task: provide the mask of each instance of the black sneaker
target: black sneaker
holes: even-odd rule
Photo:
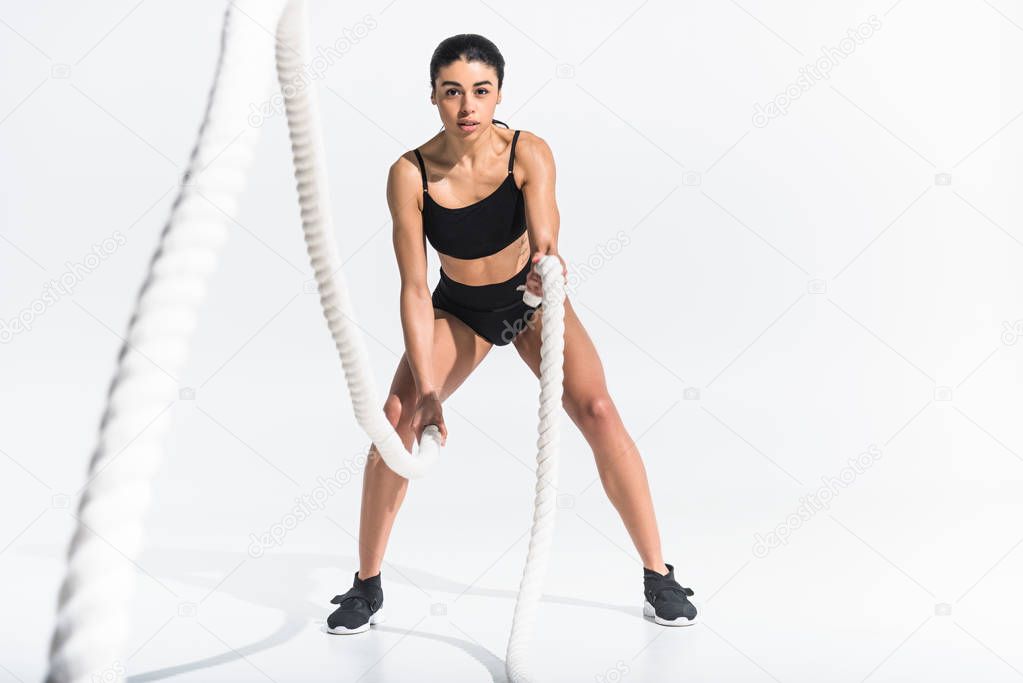
[[[363,632],[369,629],[370,625],[384,621],[382,610],[383,596],[381,585],[381,575],[379,571],[375,576],[362,580],[356,570],[352,589],[343,594],[335,596],[330,602],[339,606],[327,619],[327,631],[336,634],[351,634]]]
[[[687,599],[694,594],[694,590],[682,586],[674,579],[674,566],[665,562],[668,571],[667,575],[660,574],[651,569],[644,567],[644,590],[645,600],[643,608],[644,616],[653,618],[656,623],[668,626],[687,626],[696,622],[697,608]]]

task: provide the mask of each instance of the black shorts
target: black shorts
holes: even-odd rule
[[[507,345],[530,324],[537,308],[526,304],[522,299],[523,290],[515,290],[517,286],[525,284],[532,263],[528,261],[520,272],[504,282],[482,285],[468,285],[451,280],[440,268],[440,280],[431,295],[434,308],[446,311],[463,321],[481,337],[497,346]]]

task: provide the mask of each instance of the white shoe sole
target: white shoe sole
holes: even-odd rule
[[[325,630],[329,633],[341,635],[346,635],[360,633],[369,630],[371,625],[384,622],[385,619],[382,608],[371,616],[368,622],[358,627],[350,629],[342,626],[336,627],[325,626]]]
[[[656,624],[668,626],[687,626],[695,624],[697,619],[689,619],[683,616],[673,619],[665,619],[656,615],[655,608],[646,600],[644,600],[643,611],[643,616],[652,618]]]

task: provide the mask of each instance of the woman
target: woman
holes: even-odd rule
[[[533,267],[543,254],[556,255],[559,217],[555,199],[555,164],[547,143],[530,132],[495,127],[494,112],[500,101],[505,61],[494,44],[478,34],[460,34],[442,41],[430,61],[431,103],[437,107],[444,129],[420,147],[401,156],[389,169],[387,197],[394,224],[393,241],[401,278],[400,310],[405,346],[383,410],[409,450],[428,424],[438,425],[443,443],[448,438],[441,405],[494,347],[512,344],[533,373],[539,377],[541,316],[522,301],[522,289],[541,295],[541,280]],[[644,465],[610,398],[598,354],[566,296],[565,301],[564,409],[591,445],[605,491],[621,517],[644,564],[644,614],[663,626],[692,624],[697,610],[686,598],[694,592],[677,584],[672,565],[664,562]],[[383,598],[380,569],[389,534],[409,482],[389,469],[373,445],[364,473],[360,527],[360,564],[350,591],[331,600],[340,606],[328,617],[328,631],[335,633],[359,633],[382,620]],[[436,249],[441,265],[439,284],[431,293],[427,285],[426,240]]]

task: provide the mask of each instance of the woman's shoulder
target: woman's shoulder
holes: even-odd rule
[[[550,151],[546,140],[534,131],[523,129],[513,129],[519,133],[516,145],[516,158],[522,152],[543,154]]]
[[[519,132],[519,142],[520,144],[528,140],[537,140],[541,139],[537,134],[532,131],[525,129],[513,129],[509,131],[509,138],[515,132]]]
[[[408,150],[393,161],[389,169],[389,173],[395,177],[404,179],[413,178],[419,178],[420,174],[418,161],[413,150]]]
[[[428,161],[435,151],[438,143],[442,139],[442,131],[435,134],[416,147],[408,150],[403,156],[411,159],[412,163],[416,163],[415,151],[418,150],[423,157]]]
[[[553,164],[553,153],[546,140],[535,132],[519,129],[519,135],[515,150],[516,165],[522,164],[526,168],[537,165],[544,166]]]
[[[422,158],[427,166],[429,166],[433,157],[434,146],[441,136],[439,132],[418,146],[407,150],[400,155],[392,164],[392,170],[404,169],[400,172],[409,173],[413,171],[417,179],[420,175],[420,164],[417,152]]]
[[[409,197],[416,196],[422,192],[422,178],[419,166],[413,151],[410,150],[398,157],[389,167],[387,182],[387,192],[389,199],[397,204],[404,204]]]

